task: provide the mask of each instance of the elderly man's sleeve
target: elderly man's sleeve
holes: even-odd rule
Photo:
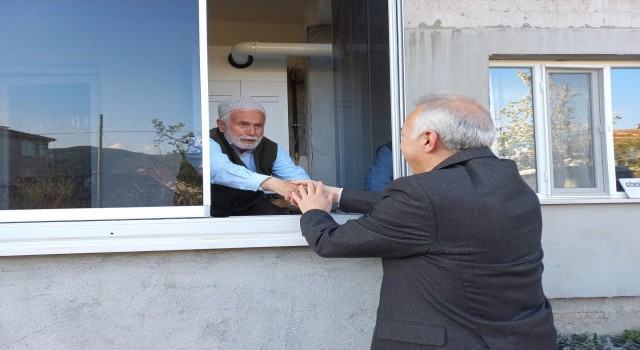
[[[311,210],[302,215],[300,222],[302,233],[312,249],[321,256],[330,257],[377,257],[392,258],[423,254],[429,251],[436,238],[436,225],[434,211],[425,193],[419,187],[407,187],[403,190],[393,183],[386,191],[384,197],[371,211],[357,219],[351,220],[341,225],[337,223],[330,214],[320,210]]]
[[[261,183],[270,176],[256,173],[243,166],[234,164],[222,151],[218,143],[210,139],[210,154],[211,162],[210,166],[211,172],[211,183],[222,185],[238,189],[245,190],[258,191]]]
[[[393,179],[393,171],[392,150],[389,145],[383,145],[377,150],[375,159],[371,166],[370,166],[365,179],[365,190],[382,192]]]
[[[302,167],[295,165],[288,154],[278,144],[277,156],[272,169],[274,176],[281,179],[286,180],[308,180],[309,176]]]

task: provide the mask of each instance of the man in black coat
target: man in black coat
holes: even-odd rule
[[[551,306],[543,292],[541,280],[543,270],[541,241],[542,221],[538,198],[522,179],[514,162],[497,158],[489,148],[496,136],[493,121],[485,109],[471,99],[450,95],[431,95],[423,98],[416,109],[409,114],[402,129],[401,150],[414,175],[394,180],[383,193],[345,190],[312,182],[305,183],[293,197],[303,213],[301,220],[302,233],[312,248],[323,257],[381,257],[384,271],[372,349],[520,349],[543,350],[556,348],[556,337]],[[364,213],[361,217],[339,226],[329,213],[333,202],[337,202],[343,211]]]

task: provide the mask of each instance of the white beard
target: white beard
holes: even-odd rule
[[[235,135],[231,132],[226,132],[224,135],[228,142],[237,148],[242,151],[253,151],[260,143],[262,139],[262,136],[260,137],[245,136],[239,137]]]

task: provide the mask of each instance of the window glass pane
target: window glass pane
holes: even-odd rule
[[[611,70],[611,86],[612,90],[614,150],[616,179],[623,178],[636,178],[640,177],[640,100],[637,95],[640,88],[640,68],[616,68]],[[616,181],[617,191],[623,191],[623,189],[618,181]]]
[[[494,147],[500,157],[514,160],[517,164],[521,175],[533,190],[537,191],[536,168],[536,160],[534,136],[533,103],[531,87],[531,68],[491,68],[490,73],[491,113],[496,125],[497,135]]]
[[[198,0],[139,1],[117,0],[41,0],[37,1],[1,0],[0,5],[0,209],[115,207],[141,207],[187,205],[202,205],[202,183],[196,174],[181,171],[183,139],[192,133],[201,134]]]
[[[549,117],[551,138],[553,174],[553,188],[591,188],[596,187],[596,180],[594,160],[593,142],[591,73],[566,73],[549,73],[547,93],[548,98],[547,111]]]

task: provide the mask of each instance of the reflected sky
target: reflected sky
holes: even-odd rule
[[[613,116],[619,115],[622,118],[614,121],[614,129],[634,129],[640,122],[640,68],[617,68],[611,69],[612,101]]]
[[[498,111],[509,103],[509,102],[518,100],[523,97],[528,95],[529,91],[528,87],[517,74],[518,72],[531,73],[531,69],[527,68],[491,68],[490,72],[491,80],[490,82],[491,110],[492,115],[495,119],[498,115]],[[509,121],[502,121],[505,123]]]
[[[14,130],[56,138],[48,147],[57,148],[84,145],[97,145],[99,115],[104,114],[103,143],[105,147],[120,148],[138,152],[158,153],[152,142],[155,133],[151,123],[152,118],[159,118],[167,124],[185,123],[184,132],[193,131],[200,134],[200,99],[198,29],[198,0],[165,0],[160,2],[153,0],[108,0],[97,1],[75,0],[0,0],[0,126],[8,126]],[[172,151],[167,147],[162,152]]]

